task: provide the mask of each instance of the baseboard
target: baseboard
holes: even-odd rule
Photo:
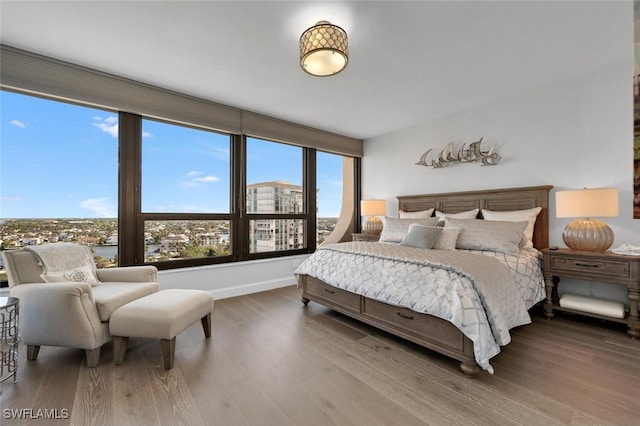
[[[296,285],[295,281],[290,278],[279,279],[273,280],[230,287],[213,290],[211,292],[217,300],[249,294],[295,285]]]

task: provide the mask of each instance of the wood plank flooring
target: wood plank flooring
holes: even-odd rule
[[[42,347],[37,361],[26,361],[26,349],[21,347],[18,383],[2,383],[0,423],[6,425],[402,425],[631,425],[640,422],[640,340],[632,340],[620,325],[565,314],[547,321],[540,310],[532,310],[533,324],[512,330],[512,342],[492,361],[494,376],[483,372],[471,379],[458,370],[460,363],[329,310],[311,301],[307,308],[301,304],[299,291],[294,286],[215,302],[211,338],[206,340],[199,321],[177,337],[174,369],[164,371],[159,340],[130,339],[124,364],[114,367],[112,343],[104,346],[98,368],[86,369],[83,351],[64,348]],[[11,418],[21,412],[27,419]],[[53,414],[58,420],[41,418]]]

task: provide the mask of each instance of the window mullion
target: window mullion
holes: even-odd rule
[[[123,266],[129,266],[142,263],[144,258],[140,258],[144,249],[144,236],[137,219],[141,210],[140,187],[142,120],[141,116],[120,111],[118,124],[119,140],[119,167],[118,174],[119,184],[118,247],[118,265]]]
[[[232,202],[231,210],[234,220],[232,223],[232,235],[234,260],[247,260],[249,251],[249,225],[246,210],[246,166],[247,162],[246,155],[246,137],[241,135],[234,135],[232,139],[233,149],[233,162],[232,171],[233,175]]]
[[[305,228],[306,249],[310,252],[315,252],[317,241],[317,184],[316,149],[307,148],[304,150],[303,173],[304,179],[303,184],[305,196],[306,230]]]

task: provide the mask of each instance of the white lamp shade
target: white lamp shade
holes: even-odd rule
[[[565,218],[580,217],[584,218],[595,217],[617,217],[619,214],[619,208],[618,189],[612,188],[604,188],[602,189],[587,189],[563,191],[556,192],[556,217],[561,218]]]
[[[361,216],[378,216],[386,214],[386,200],[361,200]]]

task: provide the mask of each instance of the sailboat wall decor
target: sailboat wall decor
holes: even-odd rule
[[[468,148],[465,148],[465,143],[457,150],[454,149],[454,142],[450,142],[449,144],[430,160],[428,158],[433,149],[430,149],[423,153],[415,164],[427,167],[440,168],[459,163],[466,163],[481,162],[481,165],[496,165],[500,162],[501,158],[495,151],[495,145],[488,151],[482,151],[481,146],[483,138],[480,138],[478,141],[470,143]]]

